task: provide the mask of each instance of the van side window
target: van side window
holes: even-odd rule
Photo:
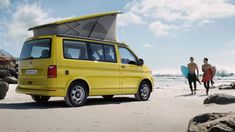
[[[103,46],[99,44],[90,44],[91,55],[91,59],[95,61],[104,61],[105,60],[104,55]]]
[[[73,59],[86,60],[88,59],[87,48],[86,44],[85,42],[75,41],[68,40],[64,40],[63,47],[63,52],[64,58],[69,59]]]
[[[121,59],[121,63],[126,64],[136,64],[137,63],[137,59],[133,53],[128,49],[123,47],[119,47],[119,50]]]
[[[105,45],[104,48],[105,56],[105,60],[108,62],[116,62],[116,59],[115,50],[114,46],[109,45]]]

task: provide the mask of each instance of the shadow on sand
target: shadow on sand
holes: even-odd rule
[[[195,96],[195,94],[188,93],[190,94],[185,94],[174,96],[177,97],[186,97],[191,96]]]
[[[201,94],[201,95],[198,96],[200,97],[207,97],[209,95],[205,94]]]
[[[178,95],[174,97],[185,97],[194,96],[203,97],[207,97],[209,95],[203,94],[198,95],[200,94],[181,94],[183,95]]]
[[[15,103],[0,103],[0,109],[14,109],[18,110],[25,109],[45,109],[62,108],[75,108],[73,107],[69,107],[65,104],[64,100],[57,100],[53,101],[50,101],[44,104],[40,104],[33,102]],[[86,104],[84,105],[85,107],[88,106],[102,105],[117,104],[133,102],[137,101],[133,98],[127,97],[115,97],[111,99],[95,98],[88,98]]]

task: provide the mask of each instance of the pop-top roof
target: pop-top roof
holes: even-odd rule
[[[62,35],[67,36],[84,38],[95,39],[110,41],[114,41],[117,42],[116,33],[116,24],[117,14],[119,14],[122,12],[117,11],[105,13],[100,14],[96,14],[85,16],[80,17],[72,18],[43,25],[33,27],[28,30],[33,30],[34,34],[34,36],[51,35]]]

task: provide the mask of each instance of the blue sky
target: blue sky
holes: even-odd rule
[[[180,73],[179,69],[180,65],[187,65],[189,56],[194,56],[200,68],[203,57],[208,57],[211,64],[216,66],[219,69],[235,72],[235,5],[235,1],[231,0],[181,0],[117,0],[113,1],[101,0],[55,0],[0,0],[0,38],[2,41],[0,44],[1,48],[11,53],[15,56],[19,56],[24,39],[32,35],[27,29],[33,26],[50,22],[66,18],[90,14],[117,10],[125,12],[119,18],[117,27],[118,37],[121,42],[126,42],[135,52],[138,56],[144,59],[146,64],[152,69],[154,73]]]

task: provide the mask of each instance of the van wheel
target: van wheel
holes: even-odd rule
[[[36,102],[42,104],[48,102],[48,101],[50,98],[50,96],[41,96],[35,95],[31,95],[32,99]]]
[[[105,99],[112,99],[114,95],[103,95],[102,97]]]
[[[142,82],[139,87],[139,89],[137,93],[135,94],[135,98],[139,101],[147,101],[149,99],[151,91],[150,93],[150,87],[149,83],[145,82]]]
[[[86,103],[88,94],[87,90],[87,86],[81,83],[76,83],[78,84],[73,84],[73,85],[69,87],[66,97],[64,98],[67,105],[71,107],[78,107],[84,105]]]

